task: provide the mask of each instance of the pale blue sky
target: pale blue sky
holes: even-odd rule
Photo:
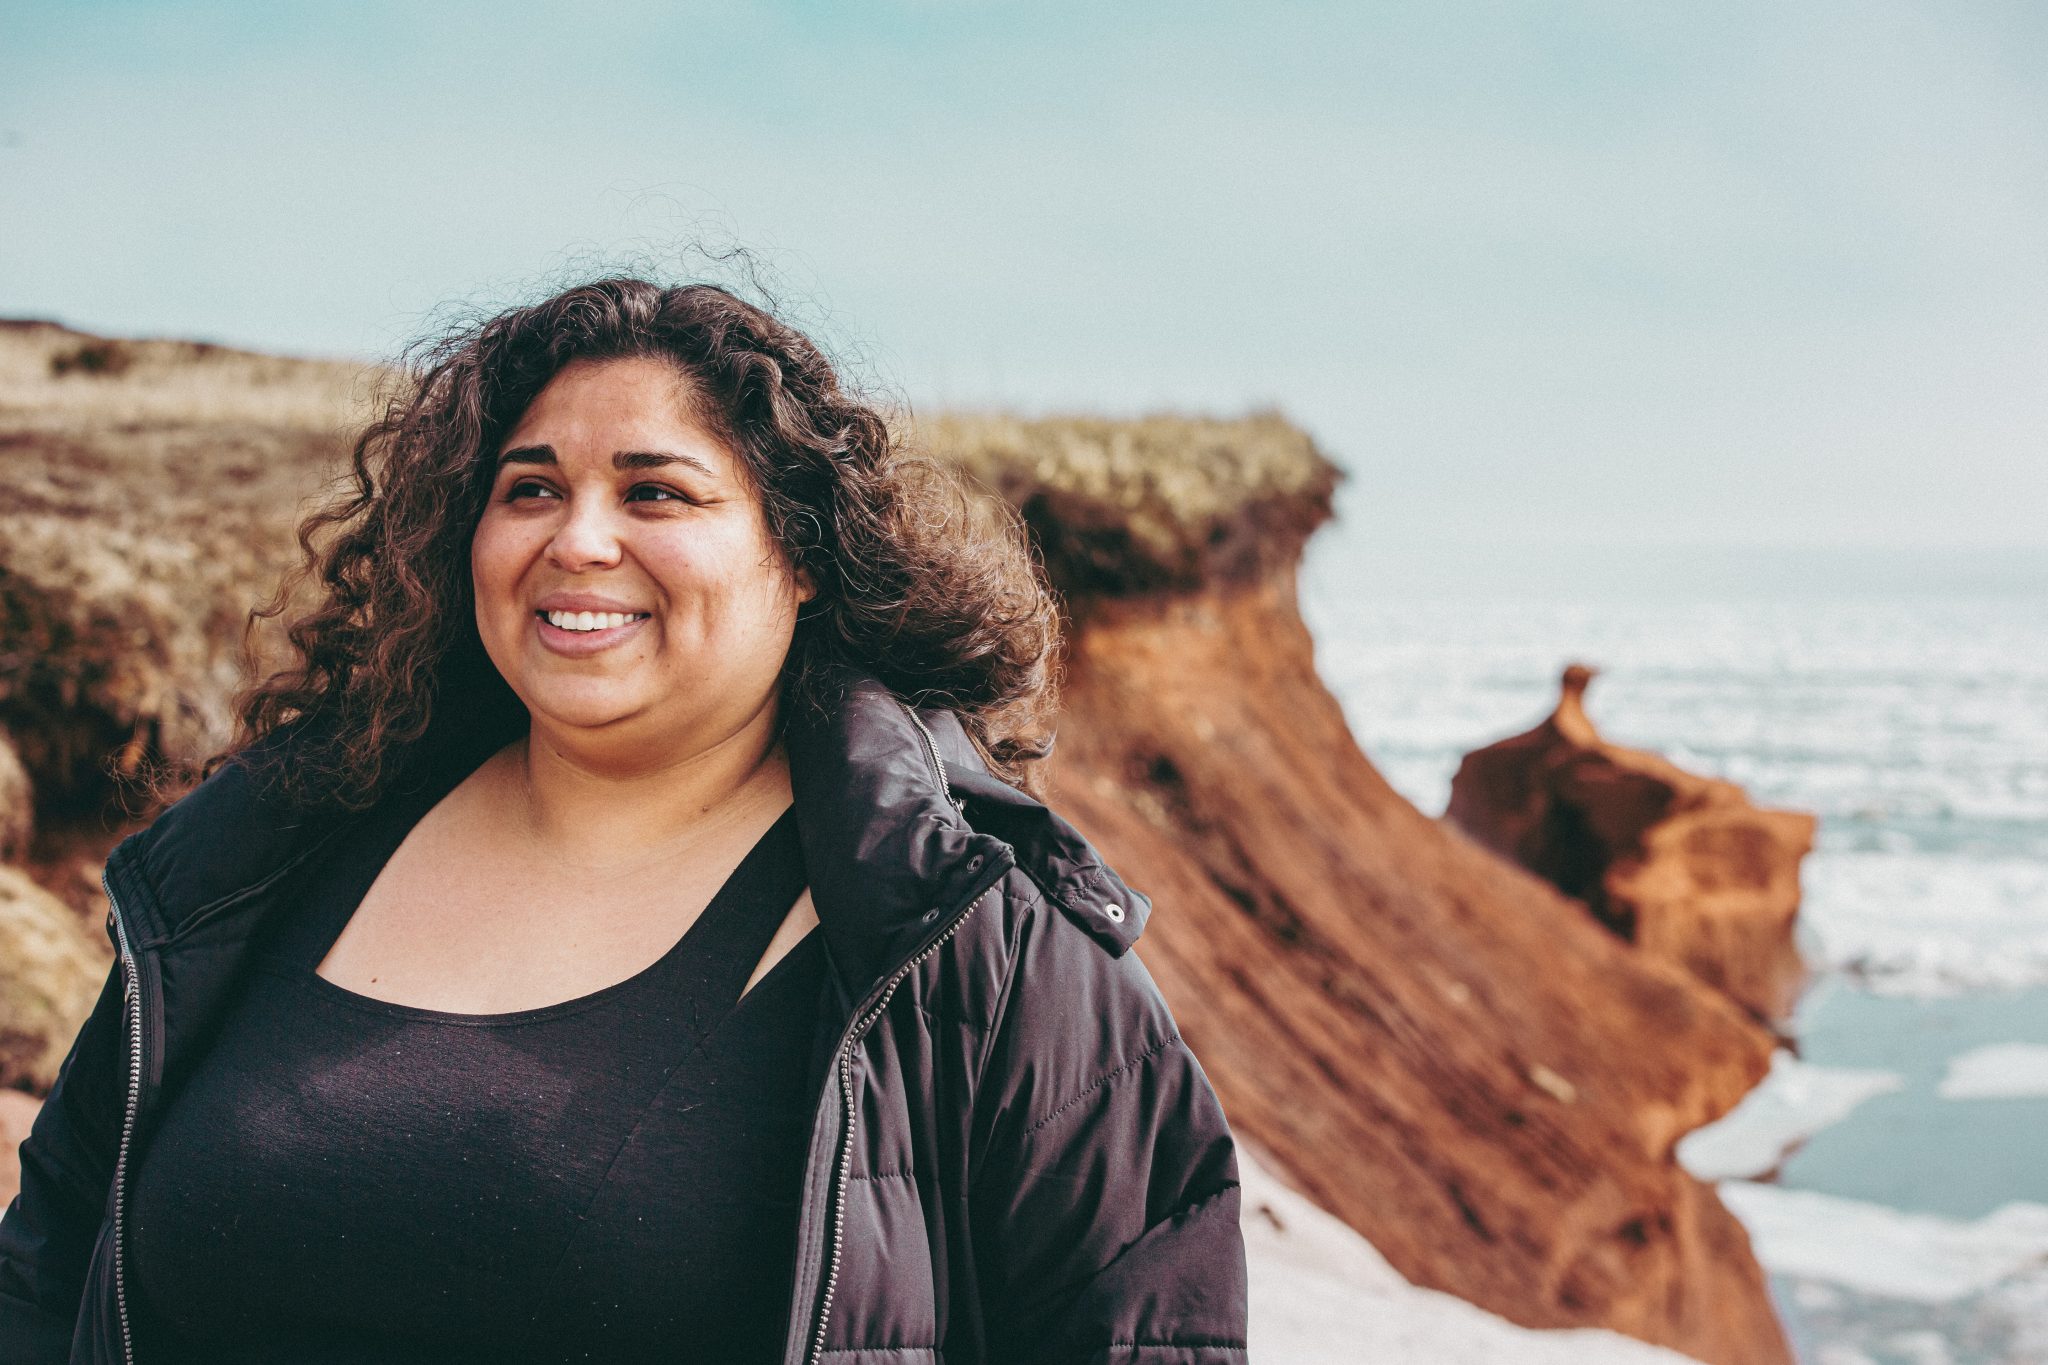
[[[34,4],[0,0],[0,311],[122,333],[178,334],[305,353],[388,353],[447,302],[516,299],[584,261],[638,265],[701,233],[757,248],[804,320],[865,376],[919,403],[1104,410],[1285,408],[1356,474],[1343,506],[1358,539],[1416,569],[1448,555],[1514,562],[1549,544],[1610,546],[1609,567],[1675,547],[1802,546],[1876,556],[2048,549],[2048,10],[2036,3],[1771,3],[1037,4]]]

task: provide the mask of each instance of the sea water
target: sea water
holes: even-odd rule
[[[1794,591],[1705,600],[1680,594],[1374,595],[1341,544],[1312,549],[1302,577],[1302,608],[1317,642],[1317,669],[1341,701],[1360,744],[1394,786],[1426,812],[1441,814],[1461,755],[1538,722],[1552,707],[1567,662],[1597,666],[1587,710],[1608,739],[1659,752],[1691,771],[1738,781],[1757,804],[1807,809],[1820,817],[1815,850],[1803,866],[1802,944],[1821,972],[1794,1020],[1799,1054],[1686,1156],[1748,1226],[1800,1359],[1815,1365],[2048,1363],[2048,596],[2020,591],[1954,594]]]

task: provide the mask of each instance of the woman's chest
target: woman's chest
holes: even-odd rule
[[[166,1330],[212,1346],[388,1338],[418,1345],[499,1342],[513,1361],[538,1342],[562,1338],[646,1349],[659,1341],[726,1339],[743,1360],[763,1322],[780,1327],[816,1084],[808,1073],[819,961],[807,950],[740,1011],[717,1012],[678,989],[502,1027],[467,1026],[358,1005],[270,965],[257,969],[210,1050],[173,1098],[137,1169],[131,1259],[146,1301]]]
[[[403,808],[365,823],[307,878],[312,898],[335,908],[324,920],[334,932],[316,970],[323,979],[360,995],[413,1007],[482,1015],[520,1011],[572,1000],[631,978],[651,966],[725,901],[743,902],[726,910],[759,927],[756,957],[778,927],[810,906],[793,819],[788,811],[762,831],[757,821],[684,857],[614,865],[600,849],[567,866],[472,811],[445,802],[414,822]],[[778,935],[773,946],[784,951],[799,935]]]
[[[628,978],[657,959],[688,930],[717,889],[717,883],[679,868],[671,878],[567,874],[525,849],[420,830],[402,844],[363,886],[359,901],[317,968],[323,979],[363,995],[412,1006],[476,1014],[504,1013],[568,1000]]]

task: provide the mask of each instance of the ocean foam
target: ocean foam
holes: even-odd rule
[[[1242,1140],[1238,1152],[1250,1284],[1251,1360],[1254,1365],[1354,1365],[1365,1361],[1428,1362],[1432,1365],[1697,1365],[1686,1357],[1603,1329],[1537,1330],[1517,1326],[1455,1296],[1410,1285],[1357,1231],[1287,1187],[1261,1166]]]
[[[2048,982],[2048,863],[2034,857],[1960,857],[1922,851],[1822,850],[1809,857],[1803,875],[1807,898],[1801,916],[1820,941],[1827,964],[1843,970],[1878,994],[1937,996],[1979,991],[2012,991]]]
[[[1936,1092],[1941,1098],[1950,1100],[2048,1097],[2048,1045],[2009,1043],[1980,1047],[1952,1059]]]
[[[1928,1303],[1950,1303],[1987,1292],[1999,1283],[2048,1261],[2048,1205],[2015,1201],[1973,1222],[1902,1212],[1875,1204],[1814,1192],[1730,1180],[1717,1187],[1723,1201],[1748,1229],[1759,1258],[1773,1273],[1828,1282],[1870,1295]]]
[[[1900,1089],[1905,1080],[1891,1071],[1817,1067],[1797,1060],[1787,1051],[1774,1054],[1770,1075],[1723,1118],[1689,1134],[1678,1144],[1677,1155],[1684,1168],[1700,1179],[1712,1181],[1762,1176],[1776,1169],[1791,1152],[1820,1131],[1842,1120],[1865,1100]]]

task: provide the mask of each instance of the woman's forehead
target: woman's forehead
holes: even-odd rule
[[[503,442],[500,453],[543,444],[550,446],[560,462],[606,460],[619,451],[675,447],[721,470],[732,466],[732,455],[697,415],[698,393],[685,375],[666,361],[637,358],[573,362],[555,375],[527,407]]]

